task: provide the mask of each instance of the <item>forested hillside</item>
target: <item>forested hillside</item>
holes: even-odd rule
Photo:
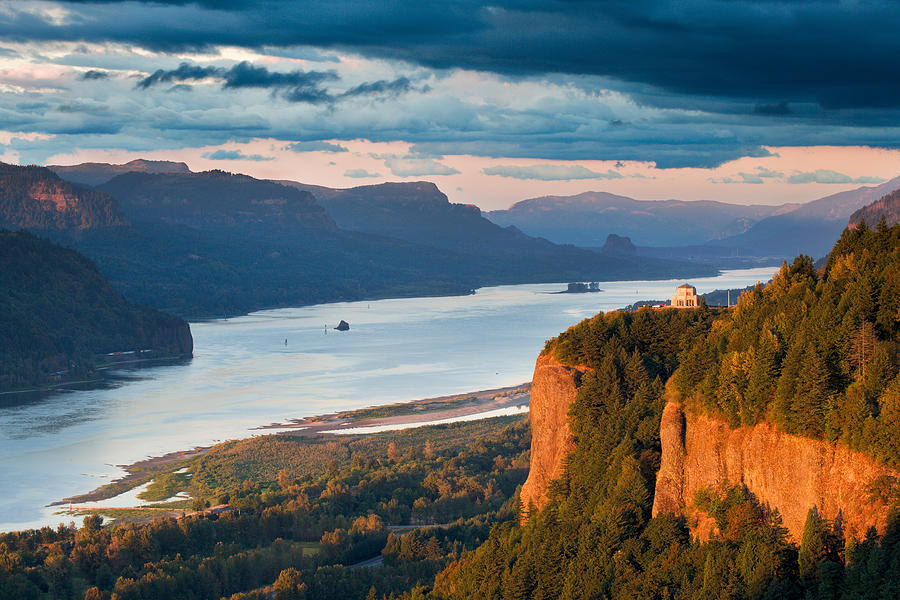
[[[550,487],[548,505],[524,525],[506,524],[495,529],[487,542],[437,576],[431,598],[897,598],[900,593],[900,514],[895,510],[882,537],[873,531],[861,539],[846,538],[841,523],[828,521],[810,509],[799,548],[790,543],[777,511],[758,505],[744,487],[707,491],[692,500],[714,520],[719,537],[703,544],[691,540],[688,523],[669,514],[650,518],[660,454],[659,425],[664,403],[664,383],[674,372],[676,384],[698,408],[727,416],[734,425],[770,418],[782,429],[800,435],[839,440],[890,464],[898,464],[900,378],[896,376],[900,290],[900,227],[847,230],[836,245],[826,269],[818,274],[806,256],[783,268],[770,286],[743,296],[737,308],[729,311],[642,311],[599,315],[568,330],[547,346],[562,362],[592,366],[568,415],[576,444],[563,476]],[[886,481],[870,492],[897,503],[896,482]]]
[[[874,230],[864,226],[847,230],[834,247],[823,272],[815,272],[811,258],[800,256],[789,266],[785,265],[769,286],[742,295],[731,319],[724,319],[707,337],[693,340],[676,379],[678,389],[694,403],[729,420],[732,425],[752,425],[764,418],[790,434],[841,441],[894,467],[900,467],[900,380],[897,376],[900,353],[900,227],[882,226]]]
[[[864,221],[871,226],[875,226],[883,217],[888,225],[893,225],[900,224],[900,189],[888,194],[871,204],[858,210],[851,215],[850,220],[850,225],[856,225]]]
[[[94,377],[99,355],[112,352],[149,350],[138,355],[143,358],[189,356],[192,350],[191,331],[184,321],[149,308],[130,305],[104,278],[90,261],[77,253],[23,231],[15,232],[0,230],[0,390],[28,388],[55,382]]]

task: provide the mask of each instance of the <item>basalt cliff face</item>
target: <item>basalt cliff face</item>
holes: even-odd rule
[[[532,435],[532,442],[529,475],[521,491],[522,517],[526,518],[531,507],[539,511],[546,503],[549,482],[562,474],[566,457],[574,449],[574,441],[569,427],[567,415],[569,407],[575,398],[586,368],[562,365],[549,352],[540,355],[537,360],[532,382],[529,416]]]
[[[717,534],[714,521],[694,506],[694,495],[703,487],[719,492],[735,485],[744,485],[762,505],[778,510],[793,542],[800,542],[808,510],[815,506],[823,518],[836,519],[839,515],[846,535],[863,538],[870,526],[884,532],[889,506],[870,492],[872,484],[884,478],[900,481],[900,474],[843,445],[785,434],[767,423],[733,429],[723,420],[686,410],[680,402],[670,399],[665,408],[660,427],[662,451],[661,465],[657,477],[653,515],[672,513],[686,516],[694,534],[705,541]],[[549,352],[538,357],[533,377],[530,410],[532,437],[530,472],[521,492],[522,518],[527,518],[530,509],[539,510],[546,506],[549,483],[563,473],[566,457],[576,446],[568,422],[568,411],[578,392],[586,367],[562,365]]]
[[[873,526],[882,533],[887,521],[888,505],[872,497],[870,485],[883,477],[899,477],[897,473],[842,445],[784,434],[767,423],[731,429],[726,422],[685,409],[681,403],[670,400],[664,410],[661,425],[662,460],[657,480],[653,514],[670,513],[685,515],[695,535],[706,540],[715,534],[714,523],[694,506],[694,496],[700,488],[709,488],[716,491],[736,485],[744,485],[761,504],[778,510],[791,537],[796,543],[800,540],[808,510],[815,506],[823,518],[834,519],[840,516],[846,534],[861,538]]]

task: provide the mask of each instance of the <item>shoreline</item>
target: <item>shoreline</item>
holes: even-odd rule
[[[302,437],[342,435],[339,430],[399,425],[424,426],[431,422],[476,415],[510,407],[528,406],[530,402],[531,381],[518,385],[459,394],[448,395],[369,407],[290,420],[285,423],[272,423],[251,429],[269,435],[288,435]],[[205,454],[215,446],[199,446],[189,450],[181,450],[146,459],[127,465],[116,465],[125,470],[125,475],[85,493],[67,497],[46,505],[52,507],[101,501],[118,496],[168,471],[172,464],[181,463]],[[355,433],[352,435],[371,435],[371,433]]]

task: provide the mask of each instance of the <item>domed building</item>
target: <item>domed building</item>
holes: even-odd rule
[[[671,306],[675,308],[697,308],[698,306],[699,299],[696,293],[696,288],[688,284],[682,284],[676,289],[676,293],[671,298]]]

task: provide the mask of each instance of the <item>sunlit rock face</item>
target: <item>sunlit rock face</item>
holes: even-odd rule
[[[530,420],[532,436],[530,471],[521,493],[522,519],[526,518],[531,509],[540,510],[547,503],[548,483],[562,474],[566,457],[574,448],[574,441],[567,419],[568,410],[575,398],[586,368],[562,365],[548,352],[538,357],[532,382],[530,405]]]
[[[761,505],[778,510],[792,540],[800,541],[808,510],[814,506],[825,519],[841,519],[846,535],[862,538],[871,526],[884,532],[889,508],[887,504],[873,495],[871,485],[884,477],[898,477],[898,473],[843,445],[785,434],[766,423],[731,429],[725,421],[687,410],[680,403],[670,400],[664,411],[661,424],[662,461],[657,480],[653,516],[664,513],[684,514],[697,537],[707,539],[715,534],[715,528],[694,505],[694,497],[699,488],[722,490],[735,485],[744,485]]]

